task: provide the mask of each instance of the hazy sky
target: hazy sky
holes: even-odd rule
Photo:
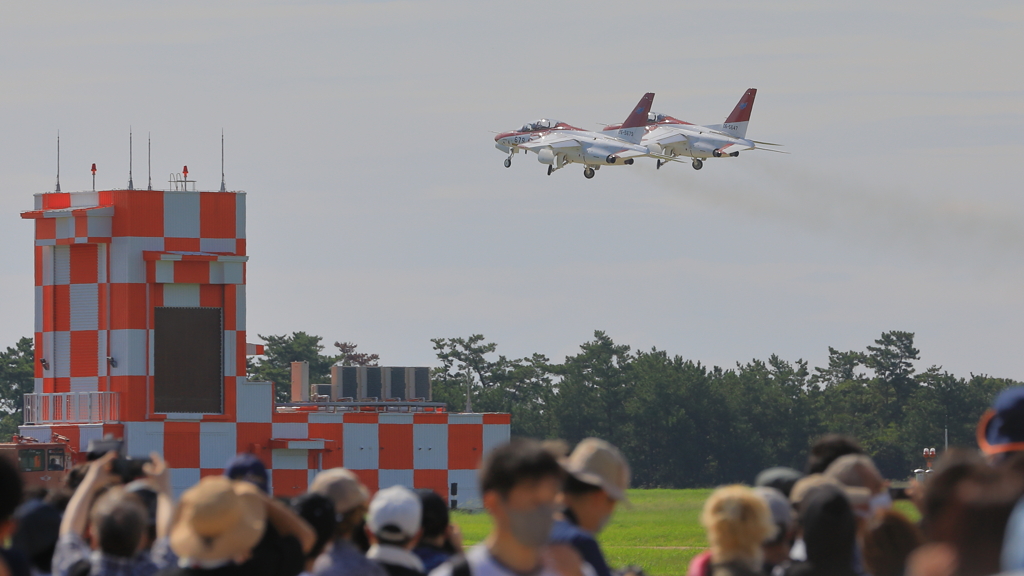
[[[938,363],[956,374],[981,373],[1024,379],[1024,112],[1024,6],[1015,2],[884,2],[672,2],[174,2],[23,3],[4,5],[0,28],[0,346],[32,332],[32,225],[17,214],[32,207],[32,194],[54,186],[54,135],[62,133],[62,190],[90,189],[89,165],[98,163],[98,188],[126,186],[129,125],[135,132],[134,184],[146,185],[145,137],[152,132],[154,187],[187,164],[201,189],[218,189],[220,131],[227,133],[227,186],[248,192],[248,324],[251,336],[304,330],[333,340],[352,340],[390,365],[433,364],[430,338],[483,333],[511,357],[541,352],[560,360],[602,328],[619,342],[725,366],[773,354],[823,365],[829,348],[862,349],[885,330],[913,330],[922,353],[921,368]],[[590,181],[576,165],[547,176],[535,156],[518,156],[506,170],[491,133],[547,116],[590,128],[622,120],[644,92],[656,92],[655,109],[692,122],[719,124],[749,87],[759,88],[747,136],[784,144],[790,155],[744,152],[739,159],[709,160],[699,173],[682,163],[656,171],[652,160],[602,170]]]

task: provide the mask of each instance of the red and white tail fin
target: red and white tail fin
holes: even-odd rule
[[[753,88],[749,88],[745,93],[722,125],[712,127],[738,138],[745,138],[747,128],[757,90]]]
[[[630,114],[619,128],[615,130],[613,136],[620,139],[636,144],[640,143],[641,139],[646,132],[648,116],[652,106],[654,97],[654,93],[647,93],[641,99]]]

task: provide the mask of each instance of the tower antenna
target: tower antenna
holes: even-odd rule
[[[147,155],[148,171],[148,183],[147,190],[152,190],[151,169],[151,133],[148,133]]]
[[[132,175],[133,146],[132,130],[130,125],[130,152],[129,173],[128,190],[134,190]]]
[[[55,192],[61,192],[59,179],[60,159],[60,140],[59,131],[58,129],[57,138],[57,172],[56,181]]]
[[[222,192],[226,192],[225,178],[224,167],[224,132],[222,127],[221,149],[222,155],[221,153],[222,175],[222,180],[220,190]]]

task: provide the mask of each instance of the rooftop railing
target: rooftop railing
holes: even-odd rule
[[[32,393],[24,395],[24,411],[25,423],[37,425],[101,423],[117,422],[119,418],[119,401],[117,392],[107,391],[88,391],[86,392],[49,393]]]

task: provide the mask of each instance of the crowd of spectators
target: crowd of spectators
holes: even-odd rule
[[[484,540],[466,549],[442,495],[393,485],[371,495],[355,474],[340,467],[316,474],[307,493],[288,501],[268,495],[268,472],[253,454],[240,454],[226,464],[223,476],[207,476],[174,501],[167,464],[154,452],[142,466],[126,467],[116,450],[91,454],[92,459],[67,474],[65,488],[49,491],[24,487],[15,464],[0,457],[0,576],[299,576],[642,576],[640,567],[610,567],[597,539],[620,505],[629,505],[630,470],[625,455],[606,441],[587,437],[570,452],[564,443],[516,439],[487,453],[479,469],[480,495],[493,527]],[[832,435],[819,439],[810,449],[805,471],[776,466],[759,473],[751,486],[738,484],[716,488],[704,503],[700,518],[710,546],[678,571],[693,576],[975,576],[1024,571],[1024,387],[1002,392],[978,424],[978,449],[951,449],[942,454],[932,470],[901,488],[893,488],[854,438]],[[894,494],[909,501],[904,510],[915,509],[914,522],[894,506]]]

